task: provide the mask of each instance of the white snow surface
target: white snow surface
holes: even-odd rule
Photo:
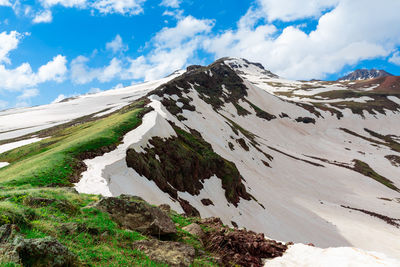
[[[282,257],[275,258],[271,260],[267,260],[265,264],[266,267],[342,267],[362,267],[366,266],[371,267],[400,267],[400,261],[388,257],[381,253],[366,251],[351,247],[347,247],[329,248],[323,249],[302,244],[296,244],[289,247],[289,248]]]
[[[243,101],[238,103],[252,114],[239,117],[233,103],[227,103],[217,112],[193,90],[183,96],[194,100],[190,103],[197,109],[193,112],[184,109],[181,115],[187,119],[180,122],[161,105],[162,98],[179,99],[177,95],[151,96],[151,105],[155,110],[146,114],[141,125],[127,134],[116,150],[84,162],[89,166],[76,187],[79,192],[101,194],[107,196],[125,194],[138,195],[153,204],[167,203],[178,212],[182,212],[180,205],[157,187],[155,183],[140,175],[126,164],[125,157],[127,149],[134,149],[139,152],[149,145],[148,140],[155,136],[166,138],[176,135],[168,121],[186,130],[190,128],[198,131],[219,155],[235,164],[243,178],[246,190],[259,201],[241,199],[237,207],[227,202],[220,178],[214,175],[203,182],[203,188],[196,197],[184,192],[178,192],[179,196],[198,209],[202,217],[219,216],[225,224],[237,223],[241,227],[264,233],[272,239],[302,243],[312,243],[327,250],[297,246],[292,246],[294,258],[303,249],[310,249],[309,254],[318,259],[322,254],[332,258],[336,251],[331,247],[339,247],[345,256],[352,251],[361,264],[364,260],[361,251],[348,247],[357,247],[372,255],[383,253],[389,257],[400,259],[400,229],[378,218],[359,211],[347,209],[342,206],[362,209],[400,220],[400,193],[389,188],[371,178],[349,169],[324,162],[316,158],[331,162],[335,161],[352,166],[354,158],[365,162],[377,173],[391,180],[395,186],[400,187],[399,169],[391,164],[384,156],[400,154],[383,145],[373,144],[369,141],[344,132],[339,128],[344,128],[373,140],[383,141],[366,133],[365,128],[384,135],[400,136],[400,112],[387,111],[385,115],[364,113],[364,117],[353,113],[348,109],[341,110],[344,116],[339,120],[328,111],[319,110],[324,118],[318,118],[307,110],[274,94],[278,91],[300,90],[304,82],[286,80],[272,75],[254,65],[242,67],[240,75],[248,89],[246,99],[261,109],[278,117],[270,121],[259,118],[249,104]],[[41,127],[48,127],[85,115],[101,112],[106,108],[116,108],[142,96],[175,76],[158,81],[83,97],[68,102],[32,108],[0,112],[0,132],[9,131],[0,135],[0,140],[32,132]],[[244,133],[233,131],[226,118],[230,119],[254,135],[259,147],[258,151]],[[331,90],[344,90],[345,83],[326,83],[314,81],[307,83],[319,88],[327,88]],[[297,117],[309,117],[317,119],[315,125],[295,122]],[[28,122],[30,128],[18,121],[32,111],[33,122]],[[242,148],[236,141],[242,137],[249,147],[249,152]],[[205,206],[200,202],[205,197],[213,201],[214,205]],[[399,99],[391,96],[390,100],[398,104]],[[234,145],[234,151],[229,148],[229,141]],[[283,112],[290,117],[279,118]],[[260,150],[274,158],[269,159]],[[350,264],[342,266],[360,266]]]
[[[64,123],[80,117],[92,114],[95,116],[102,116],[108,114],[125,106],[133,101],[142,97],[159,86],[183,73],[183,71],[179,71],[165,78],[158,80],[130,86],[122,88],[105,91],[98,93],[79,96],[69,101],[34,107],[13,109],[0,111],[0,140],[8,139],[18,137]]]
[[[0,168],[2,168],[10,164],[7,162],[0,162]]]
[[[19,141],[8,143],[1,145],[0,146],[0,154],[10,150],[12,150],[19,147],[43,140],[43,138],[33,137],[35,138],[31,138]]]
[[[322,248],[335,247],[358,247],[365,250],[383,253],[396,258],[400,258],[400,244],[398,240],[400,229],[388,224],[384,221],[361,212],[343,208],[342,205],[367,210],[394,218],[400,218],[399,204],[396,200],[400,194],[361,174],[348,169],[330,164],[308,157],[311,156],[352,165],[352,159],[358,159],[367,163],[373,170],[392,181],[399,188],[400,180],[397,169],[383,156],[397,153],[384,146],[373,146],[367,141],[341,131],[340,126],[375,140],[379,140],[365,132],[364,127],[384,135],[391,134],[400,136],[399,113],[389,112],[375,115],[365,114],[365,119],[347,110],[342,110],[344,117],[339,120],[328,112],[320,111],[325,119],[319,119],[308,111],[271,93],[269,89],[255,84],[248,73],[241,75],[248,90],[247,100],[269,113],[277,115],[285,113],[291,118],[282,118],[266,121],[256,116],[254,110],[245,102],[239,103],[253,114],[239,117],[233,104],[225,104],[218,113],[193,90],[185,96],[194,100],[190,103],[197,108],[194,112],[184,110],[182,114],[187,120],[180,122],[163,107],[158,96],[151,96],[153,111],[144,117],[143,124],[127,135],[118,151],[86,162],[89,168],[76,188],[81,192],[96,193],[96,184],[101,184],[104,195],[136,194],[153,204],[167,203],[178,212],[182,210],[178,203],[160,190],[154,183],[127,166],[124,157],[127,147],[140,151],[148,144],[148,140],[154,136],[168,137],[175,134],[166,120],[170,120],[183,129],[191,128],[199,131],[204,139],[212,145],[214,151],[228,160],[234,162],[244,179],[247,191],[255,197],[259,203],[241,199],[237,207],[226,201],[220,178],[215,176],[205,180],[199,195],[193,196],[185,192],[178,192],[178,196],[186,200],[199,211],[202,217],[217,216],[230,226],[233,221],[242,227],[264,233],[273,239],[306,243],[312,243]],[[250,144],[250,140],[240,132],[235,134],[222,115],[224,115],[255,135],[260,149],[273,157],[272,162]],[[298,117],[316,117],[316,124],[306,124],[293,121]],[[251,148],[246,152],[235,140],[242,137]],[[205,206],[200,201],[204,198],[209,198],[215,205]],[[228,142],[234,143],[234,151],[229,150]],[[309,164],[305,160],[323,165],[319,167]],[[270,146],[291,156],[290,157],[270,148]],[[177,96],[163,96],[177,100]],[[271,167],[265,166],[262,161],[268,162]],[[102,183],[98,183],[96,179],[101,179]],[[291,82],[295,87],[297,82]]]

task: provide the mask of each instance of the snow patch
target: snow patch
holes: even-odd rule
[[[343,247],[323,249],[302,244],[296,244],[289,247],[289,248],[282,257],[275,258],[266,262],[264,266],[273,267],[334,267],[341,266],[362,267],[366,266],[373,267],[380,267],[384,266],[389,267],[400,267],[400,261],[388,257],[381,253],[361,250],[353,247]]]
[[[9,143],[2,145],[0,145],[0,154],[5,152],[8,151],[12,150],[19,147],[27,145],[33,143],[37,142],[44,139],[45,138],[39,138],[35,137],[33,138],[27,139],[15,142]]]
[[[0,168],[2,168],[9,165],[9,163],[7,162],[0,162]]]

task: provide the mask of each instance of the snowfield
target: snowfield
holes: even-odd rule
[[[76,187],[80,192],[110,195],[129,194],[138,195],[153,204],[166,203],[178,211],[183,211],[178,203],[160,190],[155,184],[126,166],[124,155],[128,145],[140,152],[151,136],[167,137],[174,134],[166,120],[172,121],[183,129],[187,127],[198,130],[204,139],[211,144],[215,152],[227,159],[234,162],[244,178],[247,189],[265,208],[261,207],[257,202],[241,200],[237,208],[226,201],[220,179],[212,177],[204,182],[204,186],[199,195],[193,196],[186,192],[179,192],[179,196],[187,201],[201,213],[202,217],[217,216],[230,226],[234,222],[240,226],[264,233],[273,239],[314,244],[322,248],[355,246],[369,251],[376,251],[400,259],[399,228],[388,224],[383,220],[358,211],[342,208],[347,206],[370,211],[382,215],[400,219],[399,193],[353,170],[321,161],[315,158],[352,165],[356,158],[368,164],[373,170],[392,181],[400,188],[399,170],[383,156],[400,154],[384,146],[371,146],[370,142],[340,130],[344,128],[378,141],[380,139],[368,135],[364,128],[383,134],[400,135],[399,113],[389,111],[385,114],[370,115],[366,113],[364,118],[347,110],[342,110],[344,117],[339,120],[329,112],[320,111],[324,119],[317,118],[307,110],[272,94],[268,88],[257,85],[253,78],[261,79],[259,72],[251,76],[247,70],[242,76],[248,89],[248,100],[267,112],[277,116],[283,112],[290,118],[282,118],[266,121],[259,118],[248,104],[243,101],[239,103],[252,114],[238,117],[234,106],[228,102],[218,113],[193,90],[185,96],[191,99],[196,111],[182,110],[186,121],[180,122],[161,105],[159,96],[154,96],[151,104],[155,110],[144,117],[142,125],[128,134],[118,149],[103,156],[85,162],[89,167]],[[273,157],[269,167],[264,165],[265,156],[251,146],[247,152],[231,138],[249,140],[241,133],[235,134],[222,115],[232,120],[245,129],[256,135],[261,149]],[[316,119],[316,125],[293,121],[298,117],[312,117]],[[205,206],[200,202],[204,198],[212,199],[214,206]],[[233,152],[228,146],[229,140],[235,144]],[[178,100],[177,96],[164,95],[168,99]],[[334,85],[333,90],[339,89]]]
[[[126,165],[126,152],[129,148],[143,153],[151,138],[157,136],[165,139],[177,135],[169,123],[186,130],[195,129],[218,155],[235,164],[241,175],[246,189],[257,201],[240,199],[237,207],[227,201],[220,177],[214,175],[203,181],[203,188],[197,196],[179,190],[178,196],[200,212],[202,217],[216,216],[221,218],[225,224],[238,226],[260,232],[273,239],[304,244],[313,243],[317,248],[300,244],[292,245],[284,256],[267,262],[268,266],[400,266],[400,192],[378,181],[382,177],[391,181],[394,187],[400,188],[400,170],[387,156],[400,157],[400,153],[391,144],[400,138],[400,110],[385,110],[385,114],[380,113],[372,114],[365,111],[361,114],[355,114],[348,108],[334,108],[344,115],[339,119],[328,110],[317,109],[321,117],[299,104],[313,102],[334,104],[344,99],[310,99],[306,97],[321,93],[348,89],[346,83],[340,83],[288,81],[241,59],[229,59],[223,64],[229,64],[243,80],[247,95],[237,103],[250,114],[240,116],[234,103],[226,102],[217,110],[205,101],[209,96],[202,95],[192,87],[181,95],[150,95],[150,105],[154,109],[143,117],[142,124],[124,136],[123,141],[115,150],[84,162],[88,167],[75,187],[79,192],[109,196],[124,194],[136,195],[155,205],[166,203],[179,212],[184,212],[179,203],[161,190],[156,184]],[[79,97],[71,101],[32,108],[11,110],[0,112],[0,140],[22,136],[87,115],[104,116],[146,95],[154,89],[180,75],[183,71],[161,80]],[[195,110],[183,109],[180,120],[163,105],[163,100],[172,100],[179,109],[186,105],[179,98],[189,99]],[[375,99],[367,97],[345,99],[357,105],[368,105]],[[258,116],[253,105],[277,118],[268,121]],[[292,92],[305,98],[282,96],[276,92]],[[395,96],[387,96],[392,103],[400,105],[400,99]],[[221,85],[221,89],[227,97],[231,93],[226,85]],[[315,123],[304,123],[297,118],[315,119]],[[210,199],[214,205],[205,206],[201,199]],[[0,146],[0,150],[14,146],[17,142]],[[215,72],[205,71],[207,77],[215,78]],[[243,140],[248,148],[240,144],[239,140]],[[362,167],[356,166],[356,162],[363,162]],[[304,89],[305,84],[313,85],[308,89]],[[29,112],[30,120],[24,119]]]
[[[265,267],[335,267],[339,266],[344,267],[361,267],[365,266],[372,267],[396,267],[400,266],[400,261],[388,257],[381,253],[371,252],[349,247],[343,247],[323,249],[301,244],[296,244],[290,247],[282,257],[276,258],[265,263]]]

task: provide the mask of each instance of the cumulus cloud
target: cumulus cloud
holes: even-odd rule
[[[12,31],[8,33],[4,31],[0,33],[0,62],[10,63],[10,61],[8,57],[9,52],[17,48],[19,42],[23,35],[15,31]]]
[[[121,59],[113,58],[107,66],[96,68],[92,68],[88,66],[89,58],[82,56],[75,58],[71,63],[71,77],[74,82],[80,84],[88,83],[96,79],[101,82],[107,82],[116,78],[124,80],[138,79],[151,80],[162,77],[184,67],[193,56],[195,51],[199,49],[214,25],[214,21],[205,19],[197,19],[191,16],[188,16],[178,21],[175,27],[166,27],[159,31],[149,43],[150,51],[144,56],[140,56],[136,58],[131,58],[127,56],[122,56]],[[120,45],[111,46],[108,42],[107,48],[117,51]],[[117,43],[120,43],[116,37]]]
[[[143,5],[147,0],[96,0],[92,1],[86,0],[40,0],[43,7],[48,8],[58,5],[70,8],[75,8],[86,9],[88,8],[96,10],[101,13],[106,14],[110,14],[117,13],[125,15],[135,15],[139,14],[143,12]]]
[[[204,48],[218,57],[227,55],[241,57],[260,62],[278,74],[290,78],[301,79],[324,78],[326,74],[337,72],[346,65],[354,64],[362,60],[388,56],[393,49],[400,44],[400,18],[396,10],[400,10],[400,1],[382,0],[378,6],[374,0],[341,0],[334,8],[319,18],[317,28],[308,34],[298,27],[288,26],[279,33],[273,24],[266,23],[260,23],[262,16],[292,20],[302,17],[308,17],[325,6],[321,4],[317,9],[313,7],[313,12],[309,11],[293,15],[272,13],[263,9],[251,10],[238,23],[237,29],[228,31],[204,41]],[[329,0],[320,2],[330,4]],[[379,17],[375,14],[384,14]]]
[[[68,97],[63,94],[59,94],[51,103],[53,104],[54,103],[58,103],[67,98]]]
[[[85,0],[40,0],[41,4],[45,7],[51,7],[56,5],[60,5],[66,7],[75,7],[82,8],[86,6],[87,5],[87,1]]]
[[[44,10],[44,11],[37,13],[33,19],[33,23],[47,23],[51,22],[53,18],[52,16],[52,12],[49,10]]]
[[[38,95],[39,95],[39,90],[35,88],[31,88],[33,89],[28,89],[24,90],[22,94],[17,97],[17,99],[22,100],[24,100],[32,98]]]
[[[59,55],[55,57],[54,56],[53,60],[44,65],[39,68],[38,72],[35,73],[32,69],[29,63],[24,63],[17,67],[13,69],[7,69],[4,65],[0,65],[0,79],[2,82],[0,85],[0,89],[12,91],[19,91],[27,88],[36,87],[38,84],[50,81],[54,81],[59,82],[63,81],[65,74],[67,70],[66,65],[66,57]]]
[[[163,0],[161,3],[162,7],[163,6],[174,8],[178,8],[180,6],[181,2],[180,0]]]
[[[11,6],[11,3],[7,0],[0,0],[0,6]],[[1,108],[1,104],[0,106]]]
[[[119,75],[122,70],[121,61],[114,57],[107,66],[99,68],[92,68],[87,65],[89,58],[83,56],[79,56],[71,61],[71,78],[74,83],[81,84],[85,84],[91,82],[96,79],[101,82],[107,82],[115,78]]]
[[[258,2],[261,6],[262,10],[269,21],[279,20],[286,21],[292,21],[297,19],[301,19],[309,17],[316,17],[320,16],[323,11],[329,8],[336,6],[340,0],[309,0],[305,1],[293,0],[258,0]]]
[[[135,15],[139,14],[143,12],[143,3],[147,0],[97,0],[99,1],[94,1],[92,5],[91,6],[96,9],[101,13],[108,14],[117,13],[124,14]]]
[[[214,21],[206,19],[197,19],[191,16],[188,16],[178,21],[176,27],[166,27],[156,34],[152,41],[153,48],[150,53],[145,56],[141,56],[135,59],[129,59],[131,66],[122,73],[122,77],[126,79],[139,79],[150,80],[159,78],[185,66],[190,58],[192,58],[194,54],[214,26]]]
[[[389,62],[391,62],[392,63],[400,66],[400,52],[398,51],[397,51],[389,58]]]
[[[107,43],[106,44],[106,49],[111,50],[114,54],[116,53],[123,52],[128,50],[128,46],[123,43],[122,39],[118,33],[116,36],[111,42]]]

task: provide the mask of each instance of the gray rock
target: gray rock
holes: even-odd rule
[[[149,257],[153,261],[166,264],[170,266],[178,267],[183,266],[189,266],[193,263],[195,255],[195,249],[187,244],[176,242],[167,241],[149,240],[143,240],[134,243],[133,248],[141,251]]]
[[[59,241],[55,239],[50,237],[35,239],[24,239],[18,236],[13,242],[14,249],[17,253],[21,261],[24,266],[45,266],[60,267],[79,266],[79,264],[76,256],[72,253],[63,245]]]
[[[21,264],[24,266],[30,266],[34,267],[45,266],[59,267],[80,266],[76,256],[72,253],[56,239],[50,237],[35,239],[25,239],[17,235],[18,228],[13,225],[5,225],[0,228],[0,263],[12,263]]]
[[[152,206],[139,197],[123,195],[116,197],[103,198],[93,206],[99,209],[110,214],[111,218],[123,228],[140,232],[144,234],[154,235],[154,236],[170,234],[176,234],[176,229],[175,225],[168,215],[157,207]]]
[[[193,223],[189,225],[182,228],[184,230],[195,236],[200,237],[198,238],[203,239],[205,235],[204,231],[203,230],[200,226],[201,225],[195,224],[197,223]]]

